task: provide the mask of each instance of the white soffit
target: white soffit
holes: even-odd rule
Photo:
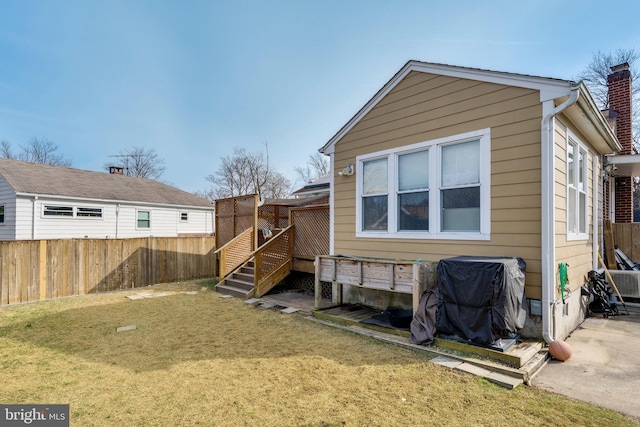
[[[612,165],[612,170],[609,172],[611,176],[626,177],[631,177],[640,176],[640,155],[636,154],[637,155],[616,155],[606,156],[606,163],[605,170],[608,165]]]

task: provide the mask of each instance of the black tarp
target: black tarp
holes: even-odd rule
[[[455,336],[481,344],[490,344],[503,337],[511,337],[524,326],[526,312],[524,308],[525,296],[524,286],[526,264],[521,258],[479,257],[466,256],[441,260],[438,264],[437,269],[439,296],[436,320],[437,333]]]

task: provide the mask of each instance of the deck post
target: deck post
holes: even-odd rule
[[[426,289],[426,281],[423,277],[423,270],[422,265],[418,263],[414,263],[413,268],[412,283],[413,281],[412,300],[413,310],[414,316],[418,309],[420,299],[422,295]]]
[[[314,295],[315,299],[314,306],[316,310],[321,309],[322,291],[322,286],[320,280],[320,256],[316,256],[314,264],[315,270],[315,286]]]
[[[333,282],[332,285],[332,303],[336,305],[342,305],[343,290],[343,286],[342,283],[337,282]]]

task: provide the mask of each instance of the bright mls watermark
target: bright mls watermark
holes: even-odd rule
[[[26,426],[69,427],[69,404],[0,404],[0,426]]]

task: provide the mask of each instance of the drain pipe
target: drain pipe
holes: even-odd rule
[[[550,344],[554,339],[555,333],[555,327],[551,328],[555,309],[555,210],[555,187],[554,173],[555,169],[554,140],[554,117],[577,102],[580,93],[579,84],[571,87],[570,96],[565,102],[552,109],[553,100],[543,102],[543,116],[541,129],[542,185],[542,275],[542,334],[545,341]]]

